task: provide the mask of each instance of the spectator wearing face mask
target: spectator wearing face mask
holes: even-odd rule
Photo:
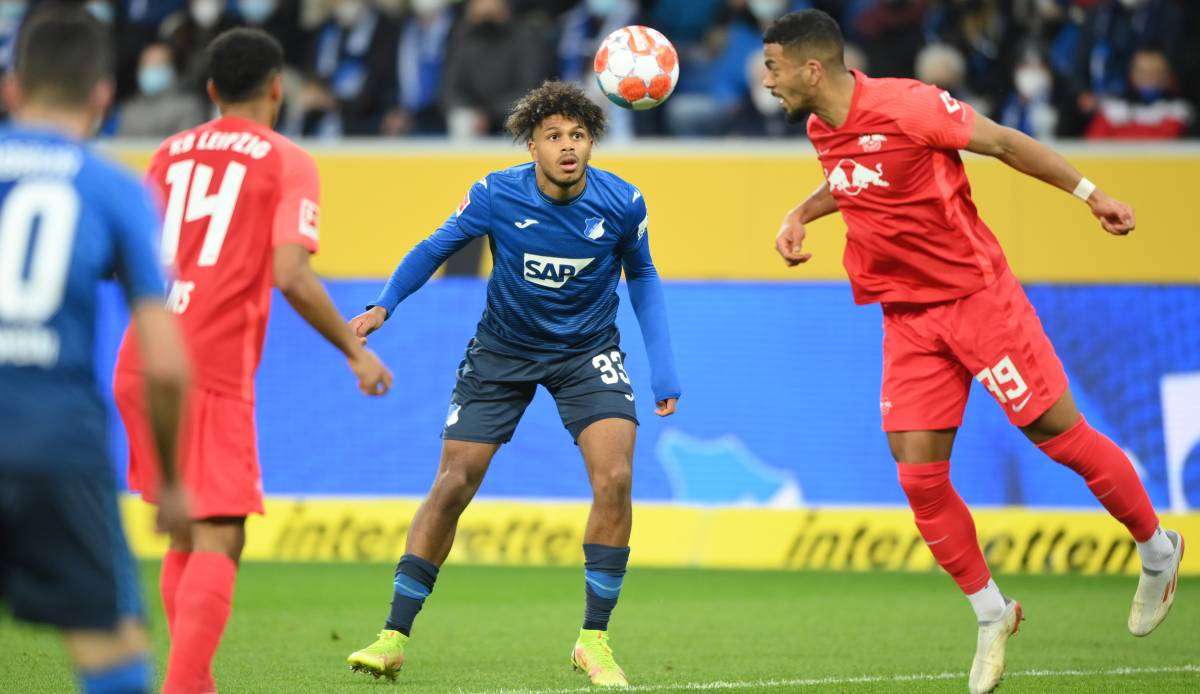
[[[1086,131],[1086,137],[1094,139],[1138,139],[1151,140],[1173,139],[1185,136],[1194,118],[1192,106],[1175,94],[1175,80],[1166,55],[1158,49],[1140,49],[1133,55],[1129,72],[1128,86],[1123,96],[1100,98],[1098,109]]]
[[[521,19],[514,19],[508,0],[468,0],[463,23],[455,33],[447,58],[444,98],[450,135],[456,139],[499,133],[505,117],[516,100],[551,75],[551,49],[542,34]]]
[[[398,28],[374,3],[367,0],[334,0],[331,18],[317,30],[310,49],[309,72],[315,79],[309,84],[304,134],[329,137],[341,135],[358,136],[376,135],[381,132],[384,118],[395,102]]]
[[[137,72],[138,94],[121,106],[118,114],[117,135],[124,137],[163,138],[178,132],[189,129],[203,122],[207,115],[204,102],[194,94],[179,89],[176,82],[176,75],[169,47],[163,43],[154,43],[143,49]]]
[[[180,87],[202,98],[206,98],[207,69],[204,49],[218,34],[236,24],[234,15],[229,11],[227,0],[188,0],[186,7],[167,17],[160,27],[160,39],[168,44],[174,57]]]
[[[1013,90],[1000,109],[996,118],[1001,124],[1021,131],[1037,139],[1049,139],[1059,132],[1060,111],[1055,104],[1054,94],[1055,87],[1053,74],[1042,58],[1035,52],[1029,51],[1015,67],[1013,75]]]
[[[1153,43],[1171,58],[1179,58],[1195,41],[1194,28],[1185,21],[1185,5],[1195,5],[1194,1],[1182,2],[1175,0],[1100,0],[1086,15],[1074,62],[1079,90],[1095,94],[1097,98],[1107,95],[1122,95],[1126,86],[1125,81],[1134,54],[1139,47]]]
[[[402,22],[396,56],[396,102],[384,120],[382,132],[387,135],[416,134],[443,134],[447,129],[441,103],[442,74],[451,31],[455,18],[455,11],[448,0],[410,0],[411,14]]]

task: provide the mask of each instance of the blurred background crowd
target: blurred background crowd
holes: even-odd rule
[[[287,61],[285,110],[278,128],[289,135],[321,138],[450,136],[461,139],[498,134],[506,110],[518,95],[549,77],[580,81],[595,91],[590,58],[609,31],[634,22],[654,26],[669,37],[681,54],[681,79],[675,94],[662,109],[634,114],[610,107],[614,138],[653,136],[777,136],[803,133],[802,126],[787,124],[776,102],[760,86],[762,28],[787,11],[816,6],[839,20],[847,37],[847,63],[873,76],[907,76],[936,84],[1000,122],[1039,137],[1081,137],[1099,139],[1168,139],[1199,135],[1195,109],[1200,100],[1200,3],[1195,0],[88,0],[82,4],[110,26],[119,61],[118,102],[104,128],[107,135],[158,138],[196,124],[212,116],[204,90],[203,48],[214,35],[237,24],[262,27],[282,41]],[[40,0],[0,0],[0,61],[7,67],[21,19]]]

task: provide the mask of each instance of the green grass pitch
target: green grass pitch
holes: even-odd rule
[[[611,628],[615,654],[641,691],[964,692],[976,629],[970,610],[949,579],[938,574],[861,574],[633,569],[629,574]],[[447,567],[418,621],[404,671],[395,685],[348,672],[344,656],[372,641],[388,611],[392,566],[248,563],[240,574],[234,613],[214,666],[222,693],[572,691],[586,688],[586,679],[571,671],[567,659],[582,617],[582,569]],[[1129,636],[1124,625],[1135,579],[1056,576],[1000,576],[1000,587],[1023,602],[1028,619],[1010,645],[1006,692],[1200,692],[1200,581],[1182,580],[1173,614],[1157,632],[1142,640]],[[16,625],[6,616],[0,624],[0,690],[7,692],[65,692],[74,685],[54,633]],[[161,671],[167,645],[156,592],[157,563],[142,566]]]

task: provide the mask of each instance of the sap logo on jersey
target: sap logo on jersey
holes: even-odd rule
[[[889,183],[883,178],[882,163],[877,163],[874,170],[863,165],[852,159],[842,159],[830,170],[825,172],[830,190],[834,192],[842,192],[855,197],[871,185],[882,187],[890,187]]]
[[[575,259],[551,257],[525,253],[524,257],[525,277],[529,282],[542,286],[553,288],[560,288],[570,279],[577,276],[596,259],[592,258]]]

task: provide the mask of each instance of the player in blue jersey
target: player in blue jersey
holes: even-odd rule
[[[15,70],[4,82],[4,96],[13,114],[13,124],[0,130],[0,598],[18,619],[59,626],[85,692],[149,692],[153,682],[135,572],[120,526],[113,471],[106,453],[107,416],[95,383],[94,338],[97,281],[115,275],[125,292],[150,366],[149,400],[166,479],[173,479],[175,429],[186,372],[181,341],[171,317],[162,306],[164,284],[153,241],[158,233],[158,217],[140,181],[90,151],[84,144],[110,104],[113,88],[107,33],[84,9],[49,5],[28,21],[19,36]],[[160,528],[171,531],[186,522],[186,508],[176,485],[163,506],[160,501]]]
[[[443,432],[444,445],[435,484],[413,519],[405,552],[396,569],[391,613],[376,643],[348,657],[352,668],[394,678],[403,661],[411,626],[452,546],[458,519],[475,494],[495,453],[510,437],[540,384],[554,397],[564,425],[579,446],[594,493],[584,539],[586,608],[571,661],[598,685],[627,686],[626,676],[614,662],[607,635],[609,616],[617,602],[627,564],[632,517],[631,472],[637,421],[633,392],[625,369],[615,321],[618,301],[616,290],[623,268],[632,304],[642,329],[652,370],[651,383],[659,417],[673,414],[681,392],[673,360],[661,283],[650,256],[646,202],[638,189],[612,173],[588,166],[593,145],[605,130],[604,112],[573,85],[550,81],[518,101],[507,121],[508,131],[527,144],[533,162],[488,174],[472,186],[455,213],[434,233],[406,256],[374,304],[350,323],[362,338],[379,329],[401,301],[422,286],[448,257],[475,238],[487,235],[495,262],[487,290],[487,307],[460,366]]]

